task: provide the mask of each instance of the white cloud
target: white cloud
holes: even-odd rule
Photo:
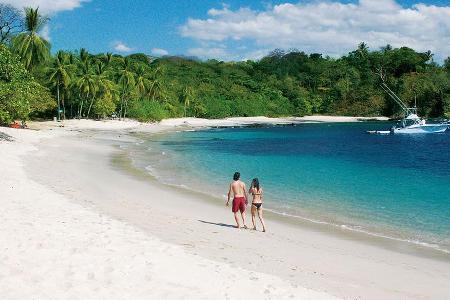
[[[153,48],[151,51],[152,54],[158,56],[165,56],[169,54],[169,52],[167,50],[159,48]]]
[[[192,48],[187,51],[188,55],[195,56],[201,58],[205,58],[207,59],[211,58],[224,59],[230,58],[229,55],[224,48],[207,48],[200,47],[198,48]]]
[[[56,13],[60,11],[68,10],[72,10],[81,6],[83,3],[91,0],[1,0],[1,3],[8,4],[21,9],[25,7],[32,7],[34,8],[39,7],[40,11],[47,14],[52,14]]]
[[[396,46],[408,46],[420,51],[430,50],[442,58],[450,55],[450,6],[442,7],[423,4],[416,4],[409,8],[402,7],[394,0],[361,0],[356,4],[325,1],[301,2],[296,4],[286,3],[269,7],[263,11],[256,11],[245,7],[234,11],[225,6],[221,9],[213,9],[209,10],[207,19],[190,19],[180,29],[181,35],[201,41],[227,43],[251,42],[255,51],[271,48],[296,48],[309,52],[319,52],[333,56],[343,54],[355,48],[359,43],[364,41],[373,49],[389,44]]]
[[[268,55],[273,49],[257,49],[259,50],[252,51],[248,53],[246,53],[242,56],[240,58],[245,61],[248,60],[259,60]]]
[[[113,47],[116,51],[125,53],[133,51],[134,49],[128,46],[122,42],[121,41],[117,41],[113,43]]]
[[[83,2],[88,2],[91,0],[0,0],[0,3],[8,4],[22,11],[22,9],[26,7],[39,8],[39,12],[45,15],[52,15],[58,12],[68,10],[72,10],[81,6]],[[50,35],[50,27],[47,23],[44,27],[39,34],[45,39],[49,42],[51,40]]]
[[[39,33],[40,36],[49,42],[50,42],[51,39],[50,34],[50,28],[47,23]]]

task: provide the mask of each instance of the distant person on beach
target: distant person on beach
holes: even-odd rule
[[[249,191],[249,194],[251,194],[253,198],[251,208],[252,221],[253,225],[253,230],[256,230],[255,218],[257,213],[263,228],[263,232],[266,232],[266,229],[263,217],[262,207],[263,195],[263,190],[260,185],[258,178],[254,178],[252,181]]]
[[[241,216],[244,228],[247,229],[245,218],[245,211],[247,203],[248,203],[247,198],[246,186],[240,179],[240,172],[235,172],[233,176],[233,181],[230,185],[227,199],[226,206],[228,206],[231,198],[231,194],[233,194],[232,209],[237,226],[238,230],[240,227],[241,229],[238,217],[238,211],[240,211]]]

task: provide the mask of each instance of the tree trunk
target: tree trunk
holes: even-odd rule
[[[63,94],[61,98],[62,110],[63,110],[62,115],[62,119],[65,120],[66,118],[65,104],[64,93]]]
[[[58,121],[62,120],[60,118],[60,97],[59,82],[57,84],[57,98],[58,106],[57,119]]]
[[[127,111],[127,106],[128,102],[129,101],[125,100],[124,105],[124,112],[123,119],[125,119]]]
[[[85,101],[81,100],[81,103],[79,109],[79,114],[78,119],[81,119],[82,115],[83,103]]]
[[[94,101],[94,97],[92,97],[88,110],[87,114],[87,118],[89,118],[90,112]]]
[[[122,92],[120,104],[119,119],[120,120],[122,120],[123,106],[124,97],[124,93]]]

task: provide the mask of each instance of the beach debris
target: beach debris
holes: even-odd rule
[[[15,140],[10,136],[2,132],[0,132],[0,141],[7,141],[11,142]]]

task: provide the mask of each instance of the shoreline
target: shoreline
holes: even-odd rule
[[[349,123],[369,121],[379,121],[383,122],[391,120],[387,117],[361,117],[339,116],[313,115],[314,116],[296,117],[273,118],[261,116],[255,117],[234,117],[222,119],[206,119],[190,117],[182,118],[174,118],[164,119],[160,122],[148,123],[144,123],[130,119],[126,119],[122,121],[116,120],[109,120],[71,119],[58,122],[50,121],[35,122],[31,121],[28,125],[29,129],[42,130],[50,130],[67,126],[72,130],[126,130],[134,132],[143,132],[152,133],[170,131],[175,131],[181,128],[203,128],[226,127],[240,127],[266,125],[292,125],[310,123]]]
[[[305,226],[315,230],[319,230],[331,234],[337,234],[345,238],[353,239],[368,244],[408,254],[418,255],[417,256],[433,258],[445,261],[450,261],[450,251],[437,245],[422,241],[411,240],[399,237],[391,236],[382,232],[371,231],[366,228],[360,229],[351,227],[352,225],[342,223],[338,223],[318,218],[295,215],[277,211],[266,207],[265,213],[268,218],[278,222],[282,222],[296,226]],[[145,170],[135,165],[128,149],[120,149],[127,158],[128,162],[121,161],[119,164],[123,170],[133,175],[147,177],[151,180],[181,194],[186,192],[205,199],[218,206],[221,206],[224,199],[218,195],[211,195],[207,192],[203,192],[195,188],[181,184],[164,182],[149,170]],[[154,133],[160,135],[171,134],[175,134],[179,131],[167,131]],[[201,130],[209,130],[209,128],[202,128]],[[184,129],[183,131],[190,131],[190,129]],[[135,138],[135,133],[131,135]],[[143,138],[138,135],[138,139]]]
[[[305,226],[309,227],[313,230],[319,230],[328,233],[338,234],[343,237],[352,239],[383,248],[424,257],[428,257],[446,261],[450,261],[450,251],[440,245],[425,241],[410,239],[385,232],[378,228],[370,228],[339,222],[334,222],[330,219],[300,215],[289,214],[275,209],[266,207],[265,212],[270,218],[280,222],[292,224],[295,226]],[[202,192],[199,188],[203,184],[198,184],[194,187],[182,184],[166,182],[153,173],[149,170],[145,170],[137,166],[130,162],[130,167],[125,168],[130,172],[129,168],[133,168],[147,175],[159,184],[167,186],[179,193],[183,193],[188,192],[200,197],[208,199],[215,204],[220,206],[223,201],[222,195],[211,195],[207,192]],[[157,135],[174,134],[184,131],[215,129],[217,127],[202,127],[194,129],[187,127],[179,130],[167,130],[162,132],[152,133]],[[142,132],[132,133],[131,135],[139,139],[145,138],[138,134]],[[128,150],[121,150],[125,152],[129,155]],[[130,161],[134,160],[129,156]],[[150,138],[147,134],[146,138]],[[175,173],[170,176],[175,176]]]
[[[268,234],[231,228],[232,218],[230,211],[207,199],[201,201],[200,197],[184,192],[180,193],[155,181],[149,183],[148,174],[143,179],[119,170],[105,154],[110,153],[120,162],[120,152],[113,147],[123,142],[134,142],[127,133],[136,131],[157,132],[174,129],[169,126],[140,124],[131,126],[113,122],[81,122],[64,128],[55,128],[50,131],[61,132],[62,137],[56,140],[57,134],[52,132],[52,138],[39,144],[39,150],[25,160],[25,171],[32,179],[88,209],[111,217],[119,222],[134,226],[148,235],[158,237],[164,242],[177,245],[190,254],[254,272],[272,274],[295,285],[345,298],[383,299],[442,297],[445,293],[445,283],[450,278],[448,261],[431,259],[369,244],[348,237],[339,230],[325,233],[305,222],[301,225],[270,220]],[[64,168],[67,174],[58,173],[59,168]],[[406,277],[410,278],[409,283],[401,280]],[[94,179],[97,186],[91,185]],[[272,247],[277,242],[277,249]],[[67,186],[69,180],[74,182]],[[255,253],[259,259],[250,254]]]
[[[90,195],[85,194],[95,185],[81,187],[77,183],[77,178],[71,178],[74,184],[67,184],[58,171],[59,162],[69,166],[73,162],[89,178],[94,174],[78,163],[89,155],[90,151],[96,152],[101,163],[93,165],[104,167],[103,174],[118,174],[109,166],[108,157],[115,149],[98,140],[86,147],[82,142],[91,137],[92,131],[66,130],[36,131],[0,128],[0,132],[7,132],[15,141],[0,141],[0,162],[5,168],[3,174],[5,178],[0,186],[0,215],[2,219],[0,234],[2,266],[0,270],[0,294],[9,299],[59,298],[88,299],[135,299],[162,298],[177,299],[181,298],[196,299],[248,299],[252,297],[271,299],[289,299],[299,297],[303,299],[339,299],[327,293],[297,285],[273,275],[250,271],[229,263],[209,259],[188,251],[181,245],[166,242],[125,218],[115,215],[113,211],[106,212],[89,200],[90,196],[102,200],[114,200],[111,195],[104,196],[95,192]],[[60,151],[66,144],[72,142],[87,152],[73,152],[71,157]],[[161,215],[162,221],[170,221],[170,216]],[[119,212],[125,209],[116,203],[115,207]],[[48,156],[50,151],[56,151],[57,155]]]
[[[446,262],[450,262],[450,252],[444,249],[434,247],[434,245],[416,241],[412,241],[356,229],[342,225],[295,215],[291,215],[279,212],[266,208],[264,211],[265,219],[294,227],[302,227],[307,228],[313,231],[318,231],[330,235],[336,235],[342,238],[356,241],[373,246],[406,254],[410,254],[415,256],[440,260]],[[112,165],[120,171],[124,172],[139,179],[150,180],[152,184],[159,185],[161,189],[172,191],[181,197],[187,193],[200,201],[213,205],[217,207],[222,207],[224,200],[219,197],[212,196],[192,188],[185,186],[163,182],[153,175],[133,165],[132,160],[124,149],[120,149],[120,153],[115,154],[112,160]]]

